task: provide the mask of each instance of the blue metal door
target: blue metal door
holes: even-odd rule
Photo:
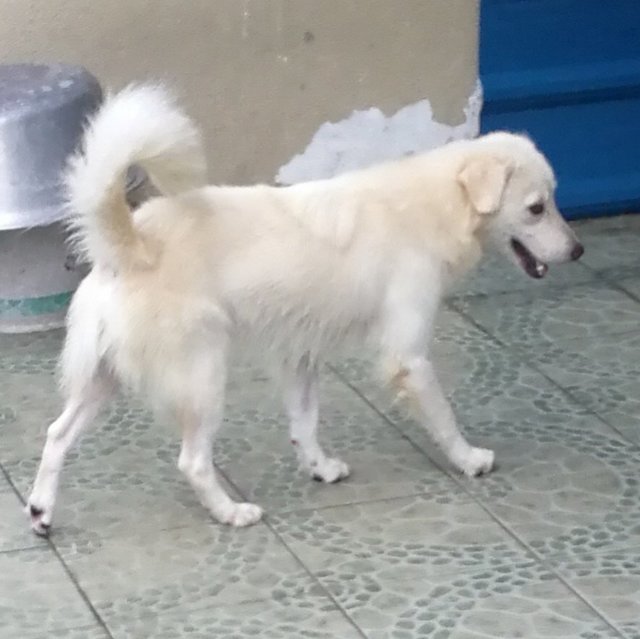
[[[485,95],[485,104],[481,122],[482,132],[500,129],[527,132],[551,160],[558,177],[558,201],[567,218],[635,211],[640,212],[640,0],[481,0],[480,66]]]

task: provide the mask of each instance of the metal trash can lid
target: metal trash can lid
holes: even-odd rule
[[[68,157],[78,144],[86,119],[99,105],[102,99],[102,91],[97,79],[82,67],[63,64],[26,64],[0,65],[0,230],[25,228],[53,223],[64,215],[61,177]]]

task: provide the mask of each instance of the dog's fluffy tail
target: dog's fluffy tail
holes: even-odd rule
[[[136,230],[125,195],[127,170],[133,164],[141,166],[162,194],[173,195],[205,184],[206,165],[200,133],[192,122],[176,105],[169,93],[162,86],[142,85],[130,87],[107,99],[90,122],[85,132],[81,150],[71,159],[65,181],[69,206],[69,221],[77,249],[82,257],[92,263],[116,268],[148,264],[154,257],[153,250]]]

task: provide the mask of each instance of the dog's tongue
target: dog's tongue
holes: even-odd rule
[[[519,261],[524,271],[532,278],[540,279],[544,277],[548,270],[548,265],[540,261],[520,242],[514,238],[511,241],[511,246]]]

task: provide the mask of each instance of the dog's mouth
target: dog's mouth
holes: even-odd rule
[[[519,240],[512,238],[511,241],[511,247],[519,262],[524,271],[531,277],[537,279],[541,279],[546,275],[548,268],[547,264],[542,262],[535,257]]]

